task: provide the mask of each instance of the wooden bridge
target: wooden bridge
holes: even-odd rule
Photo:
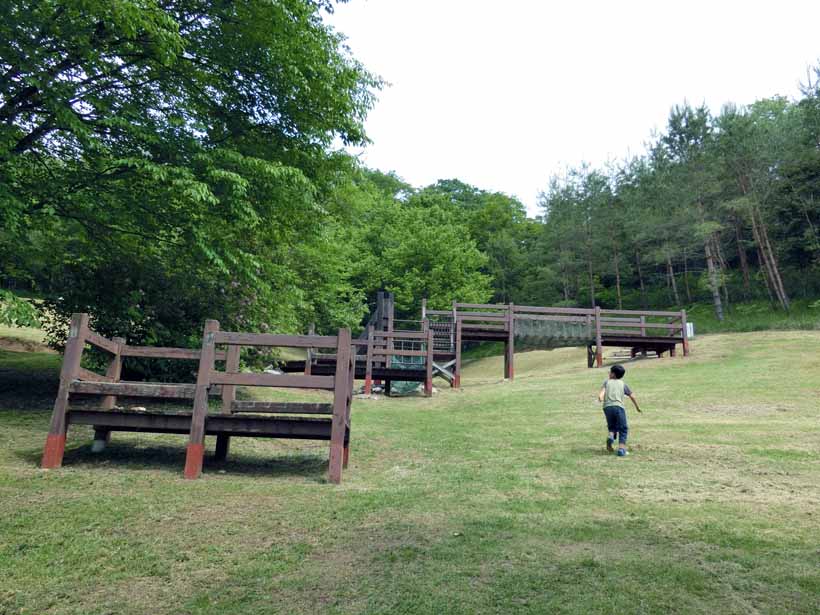
[[[653,350],[660,358],[665,352],[675,357],[677,344],[681,345],[685,357],[689,354],[686,312],[644,311],[551,307],[521,306],[510,304],[478,304],[454,303],[451,310],[428,310],[424,301],[422,307],[422,319],[433,332],[434,355],[438,365],[437,372],[449,379],[455,388],[460,385],[462,347],[465,342],[496,341],[505,344],[504,378],[514,379],[514,356],[517,338],[523,348],[574,346],[586,346],[588,351],[588,367],[603,366],[603,348],[607,346],[628,348],[633,356]]]
[[[511,304],[472,304],[455,302],[450,310],[427,310],[426,300],[422,300],[421,321],[395,320],[392,294],[379,292],[376,308],[361,336],[353,342],[355,377],[365,381],[365,391],[369,395],[373,382],[383,382],[389,395],[392,381],[423,382],[425,394],[431,395],[433,377],[441,376],[454,387],[460,387],[462,352],[465,342],[502,342],[505,347],[504,378],[514,379],[514,349],[583,346],[587,348],[588,367],[603,366],[603,347],[626,347],[632,356],[654,352],[660,358],[666,353],[674,357],[679,344],[685,357],[689,353],[686,312],[620,310],[555,307],[522,306]],[[283,371],[309,374],[332,374],[335,366],[335,355],[309,351],[306,360],[286,362]]]

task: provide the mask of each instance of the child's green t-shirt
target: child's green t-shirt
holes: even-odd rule
[[[626,383],[621,379],[614,379],[610,378],[605,381],[603,385],[605,392],[603,403],[603,408],[614,406],[624,408],[624,396],[630,396],[632,392]]]

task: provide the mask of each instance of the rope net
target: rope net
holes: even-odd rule
[[[515,318],[514,334],[517,342],[527,346],[547,349],[559,347],[585,345],[595,338],[593,326],[585,320],[555,320],[523,318],[519,316]]]

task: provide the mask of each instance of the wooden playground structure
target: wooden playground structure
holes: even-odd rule
[[[298,336],[223,332],[215,320],[206,320],[201,350],[130,346],[121,338],[107,339],[89,328],[89,314],[73,314],[61,370],[59,388],[42,459],[42,468],[58,468],[62,464],[69,425],[91,425],[95,431],[93,450],[102,451],[113,432],[118,431],[189,435],[183,476],[190,479],[200,477],[203,468],[206,436],[216,436],[216,459],[226,459],[231,437],[293,438],[330,441],[328,479],[338,484],[349,459],[350,417],[353,383],[353,356],[350,330],[340,329],[337,336]],[[239,372],[240,352],[243,347],[325,348],[335,351],[333,371],[320,375]],[[122,364],[129,357],[198,361],[196,383],[162,383],[126,382],[121,380]],[[253,387],[278,387],[327,390],[333,393],[333,403],[236,401],[236,386]],[[117,397],[191,401],[193,410],[180,412],[133,410],[116,408]],[[80,363],[87,343],[104,351],[111,356],[105,375],[84,369]],[[102,402],[98,408],[71,408],[72,395],[100,396]],[[209,413],[210,396],[221,397],[220,413]],[[216,369],[216,361],[224,364],[224,369]]]
[[[375,384],[383,383],[388,396],[393,382],[421,383],[425,396],[432,396],[434,376],[441,376],[454,388],[460,387],[463,344],[473,342],[500,342],[504,344],[504,377],[513,380],[516,339],[523,348],[586,346],[589,367],[602,367],[604,346],[627,348],[631,357],[650,352],[675,356],[677,344],[689,355],[686,312],[641,311],[521,306],[510,304],[471,304],[454,302],[451,310],[431,310],[422,301],[421,320],[395,320],[392,294],[379,292],[376,308],[360,337],[353,340],[349,329],[340,329],[337,336],[259,334],[221,331],[217,320],[205,321],[201,350],[131,346],[122,338],[107,339],[90,328],[88,314],[73,314],[60,375],[60,383],[42,459],[42,468],[58,468],[62,463],[69,425],[91,425],[95,433],[92,450],[101,451],[115,431],[188,435],[184,477],[193,479],[201,475],[205,454],[205,436],[216,436],[215,459],[224,460],[228,455],[231,437],[293,438],[330,441],[328,480],[338,484],[349,457],[351,403],[355,378],[364,381],[364,393],[370,394]],[[122,382],[122,362],[129,357],[197,361],[196,383]],[[333,403],[267,402],[236,400],[236,387],[278,387],[332,391]],[[305,351],[305,359],[284,361],[278,373],[239,372],[242,347],[293,348]],[[127,410],[116,407],[118,397],[190,401],[191,411]],[[80,363],[87,344],[111,355],[104,375],[83,368]],[[70,407],[74,395],[101,397],[99,408]],[[221,398],[220,412],[209,413],[209,397]]]
[[[395,320],[392,294],[379,292],[376,308],[360,338],[352,341],[356,349],[354,368],[356,378],[365,381],[364,393],[370,394],[373,382],[383,382],[389,396],[392,381],[422,382],[425,395],[431,395],[433,377],[442,377],[454,388],[460,387],[464,343],[500,342],[504,344],[504,378],[513,380],[516,339],[520,348],[583,346],[587,348],[587,367],[603,366],[603,347],[620,347],[628,349],[631,357],[653,353],[660,358],[666,353],[674,357],[679,344],[685,357],[689,354],[686,312],[620,310],[554,307],[519,306],[512,304],[471,304],[454,302],[451,310],[427,309],[426,300],[422,300],[421,320]],[[335,355],[309,351],[305,360],[287,362],[283,369],[290,372],[331,373],[335,365]]]

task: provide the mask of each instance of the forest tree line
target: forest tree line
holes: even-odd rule
[[[539,217],[532,220],[519,200],[450,178],[420,189],[406,184],[399,174],[366,169],[340,146],[367,144],[363,124],[383,83],[356,60],[322,16],[334,6],[329,0],[246,0],[224,4],[190,0],[47,1],[11,0],[0,8],[0,285],[40,298],[56,344],[71,311],[88,311],[103,334],[126,335],[135,342],[166,345],[194,345],[205,318],[217,318],[225,329],[303,331],[313,322],[321,332],[363,323],[378,290],[393,291],[400,315],[416,316],[424,296],[431,307],[446,308],[452,301],[672,309],[708,300],[721,315],[737,301],[760,298],[785,311],[794,297],[820,297],[820,89],[814,81],[805,84],[799,101],[774,98],[745,106],[727,106],[715,117],[706,108],[675,107],[664,132],[652,141],[645,155],[599,170],[582,165],[546,180]]]

